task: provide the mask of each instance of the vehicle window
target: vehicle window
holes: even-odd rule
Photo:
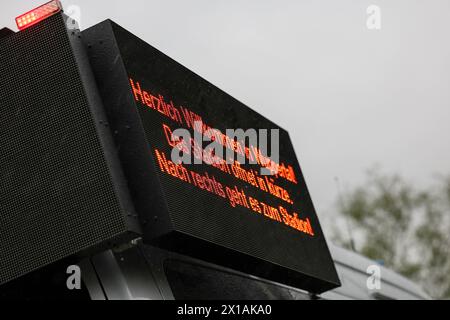
[[[309,299],[309,296],[300,292],[254,279],[214,269],[177,260],[167,260],[164,264],[164,268],[175,299],[188,300],[218,300],[222,299],[227,300],[268,300],[279,299],[290,300]]]

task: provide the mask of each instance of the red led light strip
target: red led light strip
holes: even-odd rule
[[[38,23],[59,12],[62,10],[62,3],[58,0],[53,0],[20,16],[16,18],[16,23],[19,29],[22,30],[27,28]]]

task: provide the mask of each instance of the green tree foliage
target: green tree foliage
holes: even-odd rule
[[[336,230],[335,235],[335,241],[344,246],[351,248],[372,259],[383,261],[386,267],[390,268],[418,283],[435,298],[450,298],[450,177],[440,179],[436,187],[421,191],[417,186],[407,183],[398,175],[383,175],[377,170],[371,170],[368,175],[367,181],[364,185],[344,194],[339,204],[339,209],[349,228],[344,232]]]

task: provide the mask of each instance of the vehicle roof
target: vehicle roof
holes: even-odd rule
[[[335,297],[335,293],[344,297],[360,299],[365,299],[369,298],[374,299],[430,299],[430,296],[419,286],[410,280],[370,259],[360,254],[337,246],[329,243],[330,251],[335,262],[336,267],[342,283],[341,287],[323,296],[331,298]],[[381,290],[368,290],[366,283],[368,278],[367,269],[371,265],[376,265],[380,267],[381,277]]]

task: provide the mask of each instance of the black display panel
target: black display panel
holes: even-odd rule
[[[0,39],[0,285],[63,258],[138,237],[139,227],[134,210],[114,147],[113,138],[107,123],[103,108],[87,58],[77,30],[66,30],[66,16],[58,14],[25,30]]]
[[[340,283],[289,136],[286,131],[111,21],[106,21],[83,32],[83,37],[115,137],[118,150],[137,210],[141,216],[145,231],[146,242],[262,277],[318,293],[337,287]],[[235,140],[227,134],[227,129],[279,129],[279,160],[271,162],[272,168],[278,168],[277,175],[263,176],[261,160],[271,152],[261,152],[261,146],[246,140]],[[171,156],[174,145],[194,162],[209,154],[204,152],[209,143],[198,143],[185,139],[181,142],[172,131],[183,128],[194,137],[196,133],[209,134],[211,128],[225,151],[231,149],[235,157],[242,156],[239,164],[229,160],[224,152],[213,165],[206,156],[200,164],[177,163]],[[246,160],[254,159],[257,164],[247,164]],[[202,121],[199,126],[192,121],[197,119]],[[271,139],[269,151],[274,149]]]

